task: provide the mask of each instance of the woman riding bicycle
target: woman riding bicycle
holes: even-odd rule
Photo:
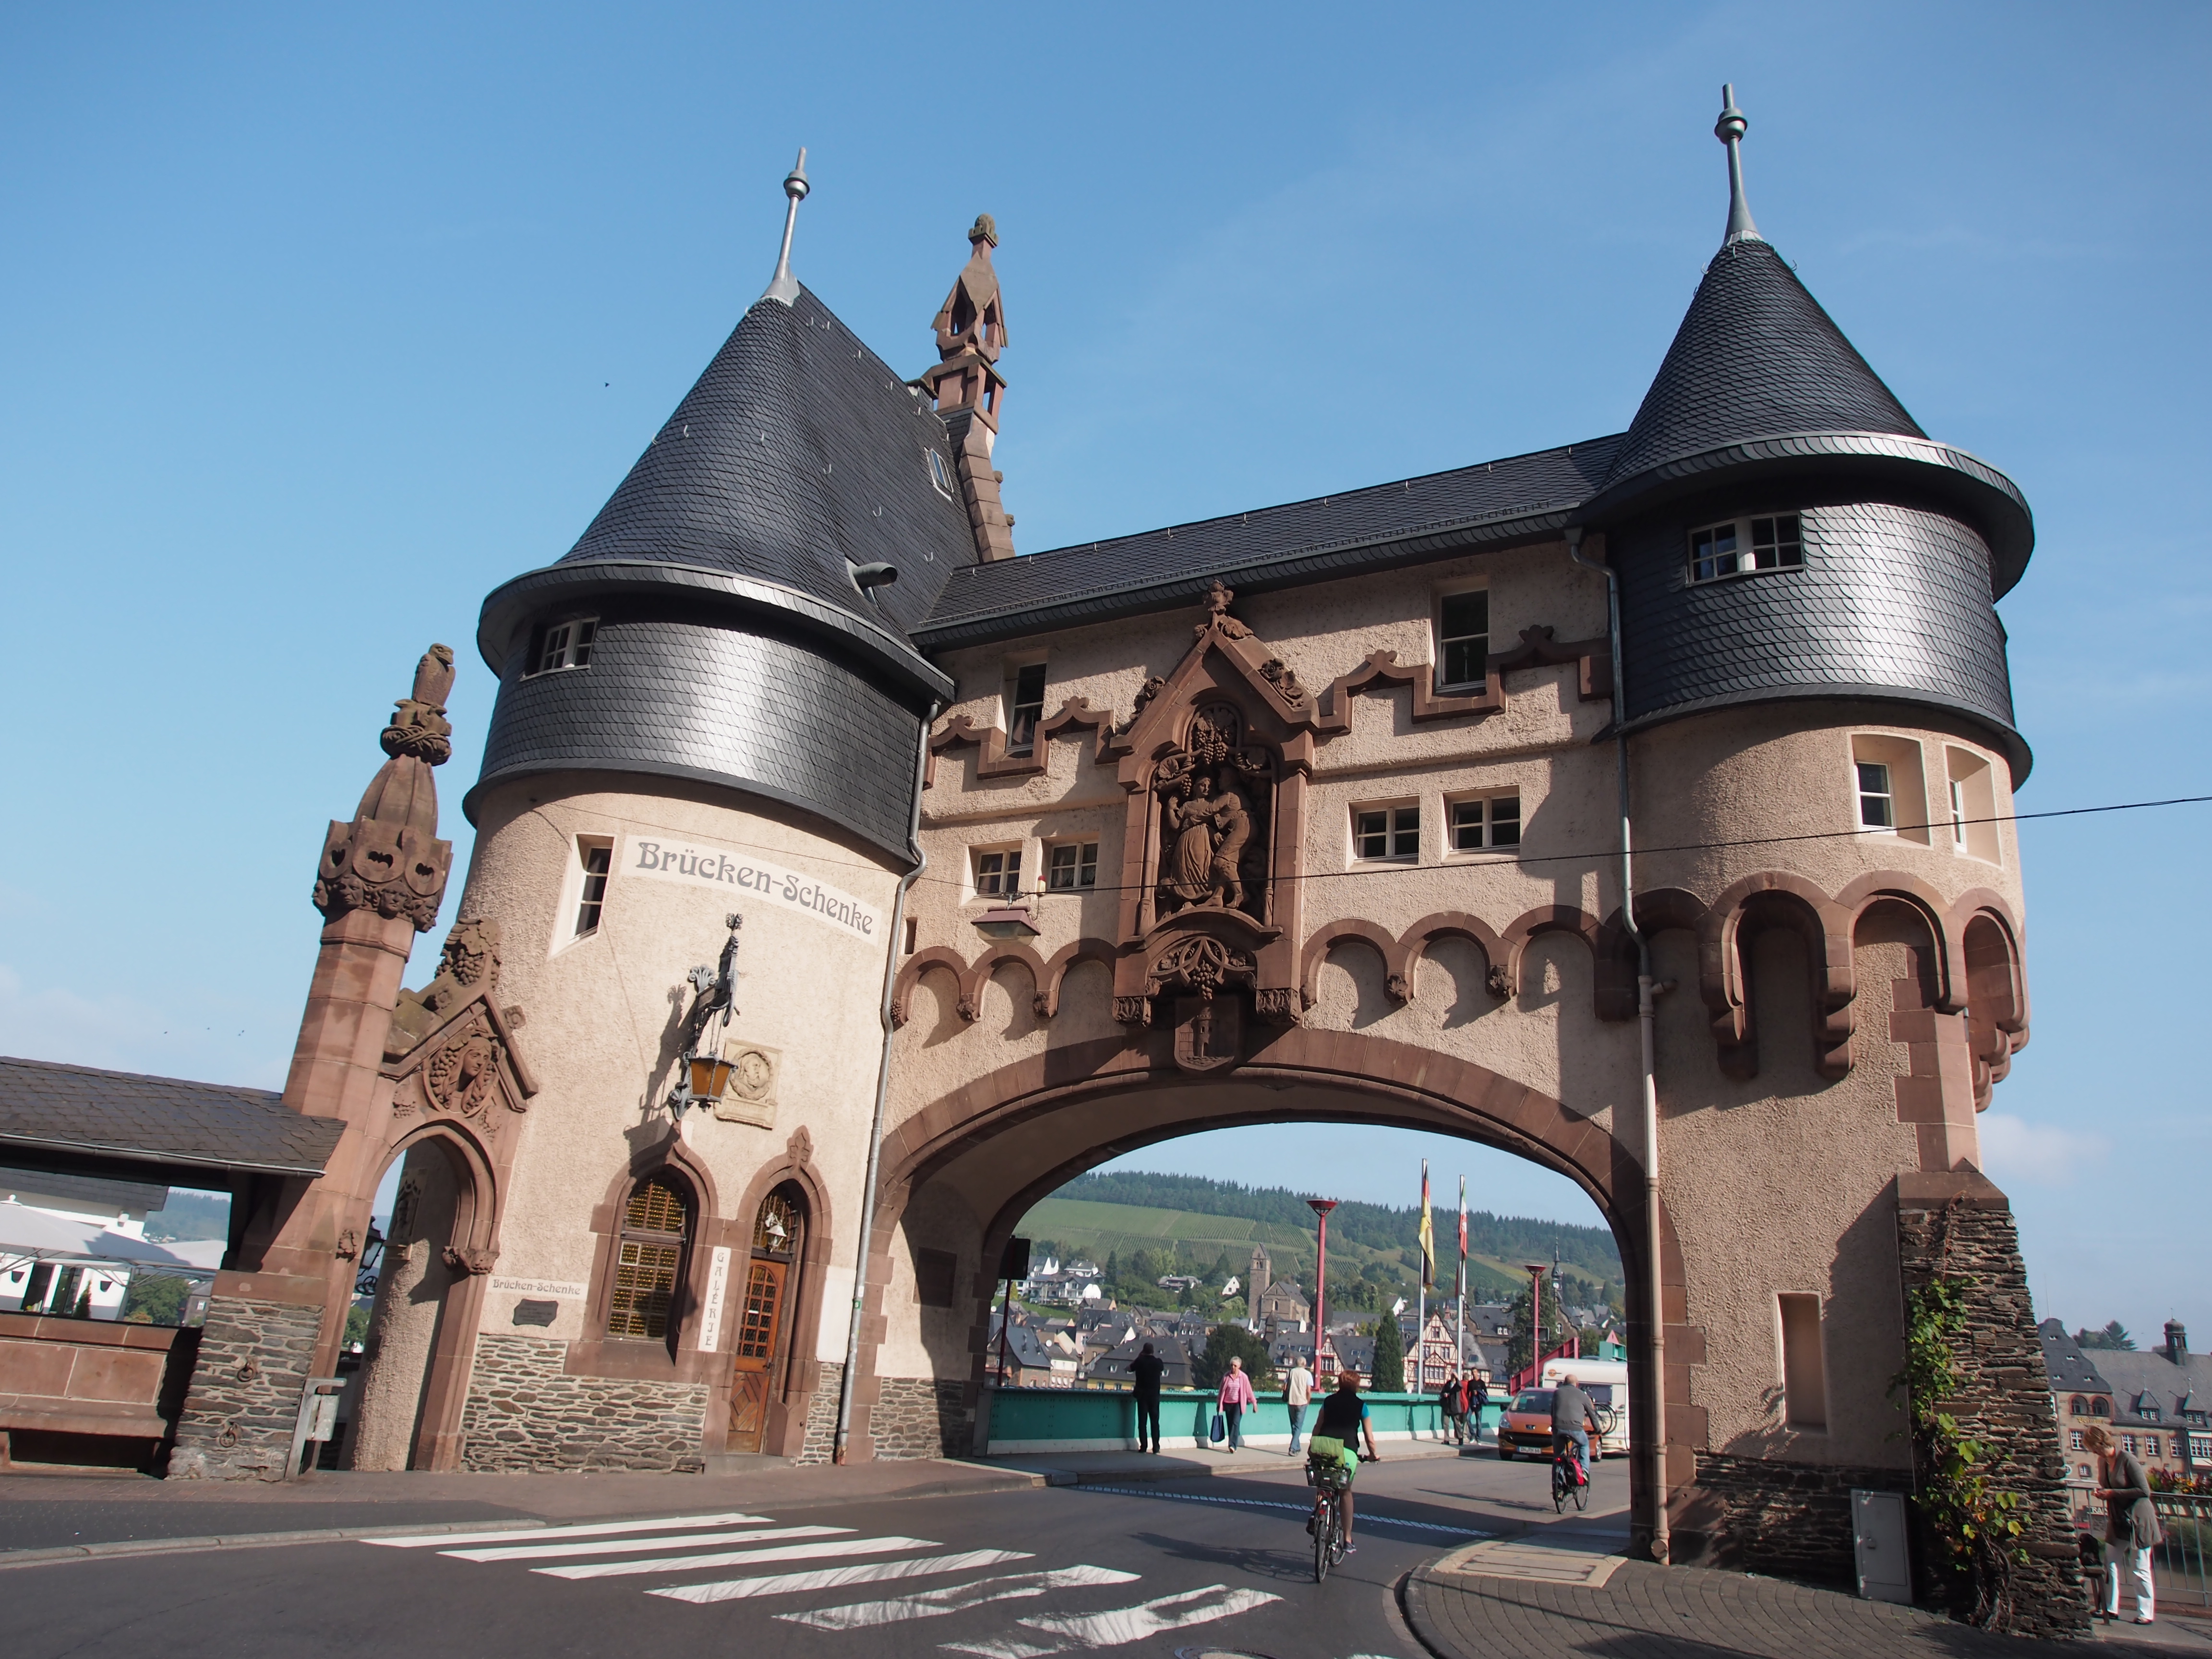
[[[1309,1462],[1335,1462],[1343,1468],[1340,1505],[1346,1554],[1352,1551],[1353,1507],[1351,1488],[1359,1462],[1356,1449],[1356,1438],[1364,1437],[1368,1461],[1378,1461],[1366,1403],[1358,1396],[1357,1377],[1348,1371],[1340,1373],[1336,1389],[1321,1406],[1313,1434],[1308,1441]],[[1318,1494],[1316,1515],[1320,1513]],[[1309,1519],[1310,1532],[1315,1521]]]

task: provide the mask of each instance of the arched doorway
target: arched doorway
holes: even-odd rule
[[[482,1293],[483,1278],[469,1267],[471,1244],[483,1218],[480,1170],[467,1150],[442,1133],[430,1133],[407,1144],[399,1155],[399,1176],[386,1229],[362,1362],[341,1411],[349,1425],[340,1462],[356,1471],[395,1471],[450,1467],[458,1456],[460,1415]]]
[[[727,1450],[753,1455],[762,1451],[771,1403],[787,1392],[793,1322],[790,1313],[800,1295],[799,1276],[808,1223],[805,1194],[794,1181],[775,1187],[763,1200],[755,1218],[733,1352]]]

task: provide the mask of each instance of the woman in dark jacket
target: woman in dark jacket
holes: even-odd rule
[[[2136,1625],[2149,1625],[2154,1620],[2154,1593],[2150,1555],[2163,1536],[2146,1471],[2131,1452],[2113,1450],[2109,1432],[2094,1425],[2084,1432],[2084,1443],[2099,1458],[2099,1481],[2094,1493],[2107,1503],[2107,1538],[2114,1556],[2106,1580],[2102,1616],[2108,1621],[2118,1617],[2122,1571],[2128,1571],[2133,1577]]]

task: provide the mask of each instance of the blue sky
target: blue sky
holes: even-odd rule
[[[13,8],[0,24],[0,559],[8,576],[8,811],[0,819],[0,1051],[271,1085],[282,1081],[315,942],[310,866],[380,759],[374,734],[428,639],[458,647],[457,755],[441,775],[454,839],[494,688],[469,641],[482,594],[565,550],[769,275],[792,152],[811,147],[797,270],[894,365],[916,372],[975,212],[996,214],[1012,342],[1003,465],[1020,545],[1033,550],[1571,441],[1626,425],[1721,234],[1725,191],[1711,124],[1724,78],[1751,118],[1746,168],[1759,223],[1928,429],[2004,467],[2034,503],[2041,540],[2026,582],[2005,604],[2021,723],[2039,754],[2022,811],[2212,792],[2204,731],[2207,140],[2212,14],[2196,6],[1119,7],[1108,9],[528,6]],[[2025,826],[2034,1037],[1985,1121],[1990,1164],[2021,1212],[2040,1310],[2149,1334],[2171,1313],[2212,1337],[2196,1206],[2212,1172],[2197,1006],[2208,811],[2197,807]],[[1330,1166],[1363,1198],[1411,1193],[1415,1143],[1364,1138],[1355,1151],[1276,1133],[1203,1153],[1221,1171],[1273,1181]],[[1587,1218],[1571,1189],[1501,1155],[1449,1152],[1495,1206]]]

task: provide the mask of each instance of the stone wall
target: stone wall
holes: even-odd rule
[[[1899,1232],[1905,1285],[1923,1285],[1939,1272],[1957,1275],[1969,1284],[1969,1340],[1959,1355],[1966,1374],[1960,1395],[1946,1403],[1964,1435],[1993,1449],[1987,1468],[1999,1488],[2020,1494],[2029,1516],[2028,1564],[2018,1569],[2013,1585],[2012,1630],[2044,1636],[2087,1634],[2088,1621],[2065,1487],[2065,1465],[2050,1386],[2014,1225],[2003,1194],[1977,1174],[1905,1176],[1899,1180]],[[1925,1600],[1948,1601],[1954,1586],[1927,1582],[1925,1550],[1920,1552],[1920,1591]]]
[[[572,1471],[589,1469],[695,1471],[703,1467],[700,1447],[708,1391],[706,1386],[568,1375],[562,1369],[568,1345],[562,1340],[489,1334],[479,1336],[468,1398],[464,1411],[462,1467],[475,1472]]]
[[[283,1480],[301,1401],[312,1360],[322,1310],[316,1307],[218,1296],[211,1297],[167,1468],[172,1479]]]
[[[819,1362],[816,1389],[811,1396],[802,1447],[793,1462],[802,1464],[826,1464],[831,1461],[834,1449],[836,1424],[842,1374],[842,1365],[829,1362]]]
[[[1902,1470],[1822,1466],[1700,1452],[1696,1456],[1696,1495],[1689,1514],[1673,1533],[1674,1560],[1847,1589],[1856,1589],[1850,1492],[1855,1488],[1906,1492],[1911,1480]]]
[[[880,1459],[902,1460],[965,1456],[970,1437],[962,1382],[939,1379],[886,1377],[878,1380],[879,1395],[870,1417],[870,1433],[874,1456]]]

